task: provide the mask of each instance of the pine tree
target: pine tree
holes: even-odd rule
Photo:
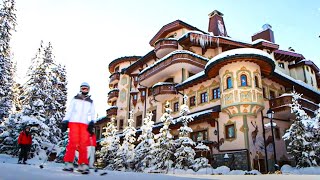
[[[0,154],[6,154],[13,155],[17,155],[18,151],[17,139],[21,130],[23,129],[22,124],[16,120],[20,118],[17,116],[21,116],[21,114],[17,114],[11,114],[8,119],[6,119],[2,122],[1,126],[2,130],[2,133],[0,133]]]
[[[38,125],[34,127],[34,150],[36,155],[41,154],[42,149],[46,149],[54,144],[58,144],[61,140],[62,133],[58,125],[64,115],[66,99],[66,80],[65,73],[62,68],[54,63],[54,57],[52,51],[52,47],[50,43],[44,48],[41,41],[40,47],[36,55],[32,60],[28,73],[29,79],[23,88],[23,93],[21,96],[23,106],[22,111],[23,115],[30,118],[34,118],[38,121],[34,123]]]
[[[188,113],[190,113],[189,107],[187,106],[187,102],[188,98],[186,95],[182,98],[184,99],[184,103],[181,107],[180,116],[177,121],[182,123],[182,125],[179,129],[179,138],[175,141],[176,145],[176,152],[174,153],[175,159],[175,168],[180,169],[185,169],[185,170],[189,168],[194,164],[194,160],[195,152],[191,146],[195,146],[195,142],[191,139],[189,138],[189,134],[194,131],[188,126],[189,121],[190,123],[194,119],[190,116],[188,116]]]
[[[3,0],[1,9],[0,10],[0,123],[4,118],[8,118],[11,110],[13,97],[12,98],[13,74],[13,64],[11,60],[11,53],[10,46],[11,34],[14,29],[16,25],[16,17],[15,0]]]
[[[101,149],[97,154],[99,158],[98,161],[100,165],[101,163],[103,167],[108,167],[106,168],[112,170],[116,169],[115,164],[116,159],[118,159],[121,157],[117,157],[117,152],[119,151],[120,145],[120,140],[118,136],[117,135],[117,129],[115,125],[115,119],[116,118],[112,117],[110,122],[109,123],[108,122],[106,127],[104,127],[105,131],[103,134],[104,136],[104,140],[100,143],[102,147]]]
[[[316,117],[314,118],[309,117],[305,111],[304,111],[299,103],[299,98],[300,100],[302,95],[295,92],[291,95],[293,96],[291,107],[291,112],[295,114],[296,118],[291,125],[283,137],[283,139],[289,141],[289,144],[287,148],[288,154],[292,155],[295,159],[297,163],[297,167],[302,167],[319,166],[320,161],[319,154],[317,154],[319,147],[316,131],[317,130],[316,125]]]
[[[194,171],[198,171],[201,168],[205,168],[210,167],[209,162],[208,164],[209,160],[205,157],[203,157],[203,152],[209,151],[210,150],[208,146],[204,145],[201,141],[200,144],[199,142],[195,148],[197,151],[201,153],[201,157],[195,159],[194,164],[193,163],[192,167]]]
[[[136,132],[136,130],[133,125],[134,121],[133,116],[133,111],[130,111],[129,114],[128,122],[128,126],[123,130],[123,136],[124,134],[123,142],[120,149],[117,154],[117,156],[121,156],[122,158],[123,159],[118,159],[116,163],[115,161],[115,166],[119,168],[120,167],[121,169],[119,170],[131,170],[133,169],[132,165],[134,161],[135,156],[134,151],[135,146],[134,144],[136,140],[135,136]],[[122,169],[121,167],[122,165]]]
[[[57,156],[55,161],[59,163],[65,162],[63,160],[63,159],[65,155],[66,151],[66,148],[68,144],[68,131],[64,133],[63,134],[62,140],[58,143],[61,145],[60,148],[60,152],[58,152]]]
[[[158,133],[155,137],[156,141],[153,152],[156,156],[155,161],[155,169],[160,170],[167,170],[171,167],[173,163],[171,159],[173,159],[173,154],[175,150],[173,138],[173,136],[171,135],[169,127],[173,119],[171,115],[172,109],[170,109],[170,103],[166,102],[165,108],[165,112],[164,113],[160,119],[161,122],[163,122],[163,126],[160,130],[159,135]]]
[[[151,111],[143,120],[143,124],[141,127],[142,134],[138,137],[138,141],[140,141],[140,143],[136,146],[135,151],[135,159],[136,163],[135,168],[138,171],[142,171],[146,169],[151,167],[155,158],[155,154],[152,154],[152,150],[154,145],[154,135],[152,131],[154,123],[155,122],[151,120],[153,115]]]

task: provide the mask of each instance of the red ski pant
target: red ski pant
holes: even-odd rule
[[[89,134],[87,130],[88,125],[81,123],[68,122],[70,123],[68,124],[69,130],[69,139],[68,144],[66,148],[66,152],[64,158],[64,162],[69,162],[73,163],[74,161],[75,155],[75,151],[78,150],[79,154],[78,164],[86,164],[88,165],[87,146],[89,142]]]

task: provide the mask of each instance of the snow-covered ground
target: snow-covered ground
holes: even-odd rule
[[[45,164],[43,170],[38,166],[42,163],[41,161],[32,159],[27,161],[32,165],[27,165],[17,164],[17,158],[12,158],[11,156],[0,154],[0,180],[17,180],[15,179],[31,180],[44,179],[49,180],[75,179],[79,180],[84,179],[101,179],[124,180],[130,179],[131,180],[172,180],[212,179],[220,180],[229,179],[247,179],[272,180],[285,178],[294,179],[302,178],[301,175],[305,175],[308,180],[320,180],[320,168],[310,168],[298,169],[287,166],[283,166],[282,170],[284,175],[243,175],[245,171],[231,171],[226,167],[222,167],[215,169],[203,169],[197,172],[190,171],[174,170],[176,171],[171,170],[166,174],[143,173],[110,171],[106,171],[108,174],[104,176],[100,176],[100,173],[105,172],[104,170],[100,170],[97,172],[92,172],[88,175],[84,175],[77,173],[66,172],[62,171],[63,164],[49,162]],[[217,174],[224,174],[222,175],[211,175],[212,173]],[[251,171],[251,173],[259,173],[256,171]]]

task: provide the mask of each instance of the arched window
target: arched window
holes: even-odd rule
[[[255,82],[254,80],[255,84],[256,85],[254,86],[259,88],[259,80],[257,76],[255,76]]]
[[[227,89],[229,89],[233,87],[232,85],[232,81],[231,77],[228,77],[227,80]]]
[[[247,76],[244,74],[243,73],[240,77],[241,82],[241,86],[247,86]]]

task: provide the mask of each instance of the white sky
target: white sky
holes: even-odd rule
[[[148,43],[163,25],[179,19],[202,30],[207,31],[208,25],[208,14],[216,9],[224,13],[224,18],[228,34],[235,39],[250,41],[251,35],[261,30],[261,26],[265,23],[271,24],[275,33],[275,39],[282,49],[287,50],[290,45],[298,52],[303,54],[308,59],[314,60],[320,68],[320,51],[319,24],[320,13],[319,9],[320,3],[310,4],[295,2],[288,0],[279,2],[275,1],[257,2],[253,0],[245,0],[246,3],[231,1],[204,0],[200,2],[192,0],[164,0],[160,1],[144,0],[131,1],[127,0],[16,0],[17,16],[17,32],[13,33],[13,38],[11,44],[14,55],[14,60],[18,62],[18,70],[20,78],[24,78],[27,69],[39,46],[41,40],[52,43],[56,61],[66,65],[67,71],[69,99],[77,93],[81,82],[86,81],[91,85],[91,94],[96,106],[99,117],[105,116],[105,111],[107,107],[107,98],[109,77],[108,64],[117,57],[136,55],[144,55],[152,49]],[[302,18],[304,26],[299,23]],[[287,2],[291,6],[286,6]]]

